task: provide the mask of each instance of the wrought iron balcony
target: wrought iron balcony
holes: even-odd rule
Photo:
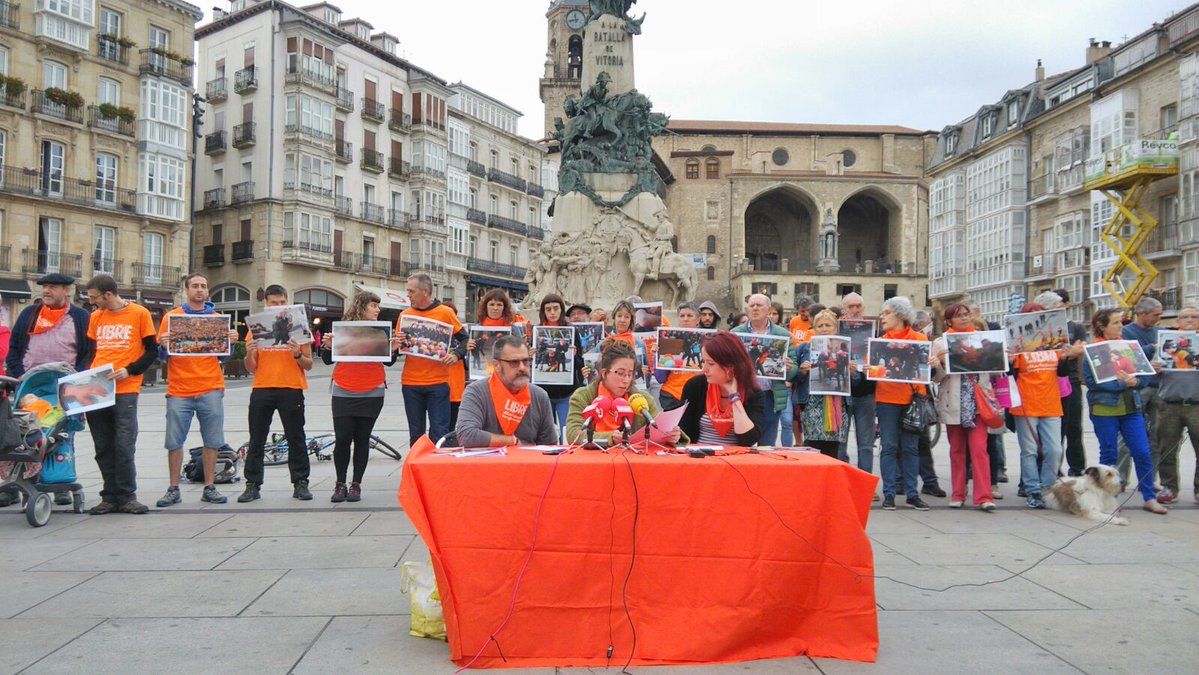
[[[362,254],[360,255],[355,255],[355,271],[360,273],[381,276],[385,276],[389,274],[390,263],[389,259],[383,257],[371,255]]]
[[[414,119],[412,124],[420,130],[435,130],[445,132],[445,125],[441,122],[425,118],[420,119]]]
[[[251,261],[254,256],[254,240],[233,241],[231,259],[234,263]]]
[[[89,126],[112,133],[133,137],[135,136],[135,122],[131,119],[123,119],[116,115],[109,117],[105,115],[99,106],[89,106]]]
[[[75,277],[82,277],[82,255],[25,249],[22,253],[23,257],[23,273],[33,275],[41,275],[56,272],[60,272]]]
[[[524,268],[473,257],[467,259],[467,267],[468,271],[476,272],[519,280],[525,277],[527,270]]]
[[[97,36],[97,54],[100,58],[123,65],[128,65],[129,61],[129,48],[124,46],[119,43],[120,37],[111,35],[101,34]]]
[[[353,92],[344,88],[338,87],[335,94],[336,100],[336,107],[341,110],[347,112],[352,112],[354,109]]]
[[[384,121],[386,113],[386,107],[382,102],[364,97],[360,100],[362,105],[361,115],[363,119],[371,120],[380,123]]]
[[[223,77],[211,80],[206,85],[206,97],[210,103],[220,102],[227,99],[227,82],[226,78]]]
[[[123,260],[108,258],[98,255],[93,255],[91,259],[92,269],[92,274],[107,274],[111,276],[118,282],[123,282]]]
[[[140,50],[141,55],[140,74],[149,74],[174,80],[190,88],[193,81],[193,66],[173,59],[155,51],[151,48]]]
[[[31,112],[41,114],[78,124],[83,124],[83,117],[82,106],[71,106],[55,102],[49,99],[44,91],[35,89],[32,93],[32,99]]]
[[[526,190],[527,194],[539,198],[544,198],[545,191],[541,185],[530,182],[527,185]]]
[[[303,67],[298,67],[293,70],[289,70],[285,76],[285,82],[289,84],[297,84],[315,87],[320,89],[330,94],[336,94],[337,88],[336,82],[334,78]]]
[[[140,262],[135,262],[132,266],[132,283],[136,286],[158,287],[175,289],[179,284],[182,278],[182,273],[180,267]]]
[[[468,208],[466,214],[466,219],[471,222],[482,225],[487,225],[487,214],[483,211],[473,208]]]
[[[232,145],[237,148],[243,148],[255,145],[255,122],[246,122],[233,127],[233,132]]]
[[[333,197],[333,192],[332,188],[321,185],[303,181],[297,182],[293,176],[286,176],[283,187],[285,192],[292,191],[298,191],[314,195],[324,199],[328,199]]]
[[[412,125],[412,118],[410,114],[405,113],[401,110],[393,108],[390,115],[388,125],[391,130],[400,132],[404,132],[410,130]]]
[[[380,205],[363,202],[361,205],[361,217],[365,220],[381,224],[385,224],[385,211],[384,207]]]
[[[18,94],[10,93],[6,88],[0,91],[0,106],[4,106],[23,110],[25,107],[25,91]]]
[[[521,192],[526,190],[527,184],[525,180],[514,175],[492,167],[488,172],[488,180]]]
[[[211,155],[225,152],[227,147],[226,134],[225,130],[220,130],[209,133],[205,137],[205,153]]]
[[[258,84],[256,66],[249,66],[235,72],[235,77],[234,90],[239,94],[256,90]]]
[[[1147,295],[1156,299],[1162,304],[1164,310],[1171,311],[1178,311],[1181,307],[1182,293],[1182,289],[1177,287],[1162,289],[1152,289],[1146,292]]]
[[[6,27],[16,30],[20,30],[19,14],[20,4],[0,0],[0,26]]]
[[[418,176],[424,176],[444,181],[446,179],[446,175],[445,171],[431,168],[426,166],[418,165],[414,165],[412,168],[413,175]]]
[[[488,225],[494,228],[514,233],[523,236],[527,236],[528,230],[526,225],[516,220],[494,214],[489,214],[488,219]]]
[[[344,196],[338,195],[335,199],[334,209],[337,214],[348,216],[352,215],[352,198]]]
[[[407,180],[410,177],[412,172],[410,163],[394,156],[390,158],[389,167],[389,174],[390,176]]]
[[[225,261],[225,244],[217,244],[207,245],[203,247],[203,262],[206,267],[220,267],[224,265]]]
[[[223,187],[208,190],[204,192],[203,209],[216,209],[223,208],[225,199]]]
[[[529,226],[528,231],[528,236],[533,239],[544,241],[546,238],[546,231],[542,228],[534,226]]]
[[[377,173],[381,173],[384,169],[383,157],[382,153],[376,150],[364,147],[361,151],[361,160],[360,165],[363,170]]]
[[[352,144],[342,139],[335,139],[335,159],[340,162],[345,163],[349,163],[353,161],[353,153]]]
[[[302,137],[304,139],[311,139],[327,143],[334,140],[333,134],[305,125],[293,123],[285,124],[284,131],[285,135],[290,135]]]
[[[299,254],[300,257],[310,257],[304,254],[314,254],[327,255],[333,252],[331,244],[321,243],[309,241],[295,241],[289,238],[285,238],[282,245],[284,253]]]
[[[69,178],[58,172],[43,172],[33,169],[5,166],[0,175],[0,193],[15,193],[55,201],[128,213],[135,213],[136,195],[134,190],[119,188],[108,183],[97,183],[93,180]]]
[[[408,229],[410,221],[410,214],[400,209],[388,209],[388,224],[393,227],[401,229]]]
[[[412,269],[410,263],[401,259],[391,258],[389,265],[389,275],[397,277],[405,278],[409,276]]]
[[[233,205],[245,203],[254,200],[254,191],[255,185],[253,181],[246,181],[232,186],[230,204]]]
[[[473,175],[483,178],[487,176],[487,169],[483,164],[473,160],[467,160],[466,166],[466,170]]]
[[[332,257],[332,263],[335,268],[348,272],[354,271],[357,264],[353,253],[338,249],[334,249]]]

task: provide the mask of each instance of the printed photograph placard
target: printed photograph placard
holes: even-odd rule
[[[703,345],[710,336],[717,332],[712,329],[684,328],[658,328],[656,344],[657,344],[656,367],[663,370],[675,370],[693,372],[701,372],[701,352]]]
[[[1003,373],[1008,371],[1008,360],[1005,341],[1005,332],[996,330],[944,334],[947,350],[947,373],[954,375],[964,374]]]
[[[663,302],[646,302],[644,303],[634,303],[634,324],[633,331],[638,333],[655,331],[662,326],[663,308]]]
[[[1162,365],[1163,370],[1186,371],[1193,371],[1199,369],[1199,332],[1170,330],[1160,329],[1158,335],[1156,357]]]
[[[581,322],[571,324],[576,330],[578,335],[584,367],[591,369],[591,376],[589,382],[597,378],[596,367],[600,357],[600,346],[606,334],[605,325],[601,322]]]
[[[838,335],[849,338],[851,342],[850,354],[852,361],[861,367],[866,364],[868,341],[877,335],[877,324],[875,320],[869,319],[841,319],[838,323]]]
[[[574,383],[574,363],[575,351],[574,328],[569,326],[562,327],[550,326],[534,326],[533,331],[533,365],[532,382],[541,385],[569,385]]]
[[[290,349],[288,342],[293,341],[300,345],[312,343],[313,339],[304,305],[297,304],[265,308],[262,312],[248,315],[245,320],[249,332],[257,343],[260,350],[275,349]]]
[[[931,377],[931,368],[929,364],[931,343],[924,341],[881,339],[877,338],[869,340],[867,375],[868,380],[922,384],[929,384]]]
[[[1068,320],[1064,308],[1048,311],[1008,315],[1004,317],[1007,347],[1009,352],[1014,354],[1038,351],[1047,351],[1060,349],[1069,345]]]
[[[787,375],[786,359],[791,343],[791,335],[783,336],[746,333],[732,333],[742,341],[753,363],[756,375],[765,379],[776,380],[785,380]]]
[[[190,314],[167,314],[168,341],[165,346],[169,357],[221,357],[230,355],[230,316],[221,314],[194,315]]]
[[[63,376],[57,382],[59,405],[68,416],[115,406],[116,388],[116,381],[108,378],[114,369],[111,363],[99,367]]]
[[[469,338],[474,341],[473,349],[468,351],[468,363],[471,380],[489,379],[494,370],[494,362],[492,356],[493,343],[502,336],[513,334],[510,326],[491,326],[471,325],[468,330]]]
[[[431,319],[409,315],[400,315],[400,331],[406,338],[406,345],[399,353],[418,358],[440,361],[450,352],[453,332],[453,327],[449,324]]]
[[[332,325],[332,361],[337,362],[380,362],[385,363],[391,361],[391,349],[392,323],[385,321],[335,321]]]
[[[851,339],[843,336],[812,336],[809,343],[810,351],[809,390],[811,394],[819,395],[850,396]]]
[[[1137,376],[1146,375],[1152,376],[1156,373],[1139,343],[1135,341],[1110,340],[1102,342],[1087,344],[1085,350],[1087,361],[1092,370],[1097,383],[1109,382],[1117,379],[1117,373],[1121,372]]]

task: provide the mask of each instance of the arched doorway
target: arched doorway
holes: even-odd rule
[[[745,210],[745,257],[756,270],[767,271],[780,271],[782,259],[788,260],[792,270],[799,270],[812,264],[813,249],[812,232],[815,209],[810,200],[800,192],[781,186],[755,198]]]
[[[893,207],[890,200],[871,191],[863,191],[852,196],[840,206],[837,218],[839,241],[838,261],[842,271],[851,272],[864,270],[866,261],[874,261],[874,272],[886,272],[889,265],[893,271],[898,272],[899,262],[891,249],[891,237],[894,231],[893,223],[898,214],[898,208]]]
[[[244,321],[250,310],[250,292],[243,287],[236,285],[229,285],[214,290],[211,295],[211,301],[214,303],[217,313],[231,315],[231,325],[236,328],[244,337],[245,331]]]
[[[327,332],[331,329],[331,323],[341,319],[344,311],[344,298],[339,294],[323,289],[305,289],[295,293],[292,303],[305,305],[306,310],[310,324],[310,328],[314,331]]]

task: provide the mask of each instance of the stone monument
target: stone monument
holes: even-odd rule
[[[647,301],[666,301],[668,309],[692,297],[698,281],[692,259],[673,251],[674,228],[658,191],[659,181],[652,160],[652,137],[664,133],[669,118],[653,111],[650,100],[634,88],[633,37],[640,34],[644,17],[634,20],[627,14],[636,0],[590,0],[590,12],[584,32],[582,93],[566,100],[567,120],[556,119],[554,137],[560,145],[559,193],[552,206],[553,236],[531,260],[526,281],[531,285],[526,304],[535,303],[548,293],[559,293],[569,302],[583,302],[607,309],[630,295],[638,295]]]

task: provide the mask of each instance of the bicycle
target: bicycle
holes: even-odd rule
[[[272,434],[270,440],[264,445],[264,466],[270,466],[287,464],[289,449],[286,439],[283,434]],[[332,459],[332,446],[336,443],[334,434],[328,433],[315,436],[305,437],[307,454],[315,456],[318,461],[328,461]],[[379,452],[397,461],[402,460],[402,454],[392,446],[378,436],[371,435],[370,448]],[[249,443],[245,442],[238,450],[239,456],[244,459],[248,451]]]

